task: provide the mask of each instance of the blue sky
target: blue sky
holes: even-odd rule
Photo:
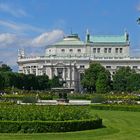
[[[125,30],[130,34],[131,46],[131,54],[134,55],[140,56],[140,25],[138,25],[136,21],[140,14],[140,0],[0,0],[0,60],[6,63],[14,68],[17,67],[16,61],[17,57],[17,50],[20,48],[24,48],[28,56],[29,55],[44,55],[44,46],[52,43],[58,40],[72,31],[74,33],[78,33],[82,40],[84,40],[85,36],[86,29],[88,29],[92,35],[116,35],[123,34]]]

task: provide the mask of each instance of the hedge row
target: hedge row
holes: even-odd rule
[[[101,128],[102,126],[102,119],[98,119],[100,118],[96,119],[88,120],[84,120],[66,121],[0,121],[0,133],[18,133],[16,132],[23,133],[38,133],[55,132],[66,132],[73,131],[88,130],[97,128]]]
[[[140,112],[140,105],[131,105],[133,106],[125,105],[110,105],[101,104],[97,105],[91,105],[90,104],[91,108],[98,110],[111,110],[124,111],[129,111]]]

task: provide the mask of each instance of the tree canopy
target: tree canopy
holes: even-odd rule
[[[133,78],[130,76],[136,73],[135,70],[134,70],[127,66],[128,67],[123,67],[119,68],[113,76],[113,89],[116,91],[121,91],[119,92],[126,91],[129,89],[128,86],[128,79],[130,81],[133,79],[130,80],[130,77]]]
[[[111,79],[110,78],[110,72],[104,68],[101,64],[97,63],[91,63],[88,69],[86,69],[82,80],[81,83],[86,90],[90,92],[107,92],[110,88]]]
[[[2,64],[0,68],[0,71],[5,72],[10,71],[11,73],[12,69],[10,68],[11,67],[5,64]]]

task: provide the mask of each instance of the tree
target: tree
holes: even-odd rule
[[[116,91],[121,91],[119,92],[126,91],[127,91],[128,85],[127,86],[128,82],[128,79],[130,75],[136,73],[135,70],[134,70],[127,66],[128,67],[122,67],[116,71],[116,72],[113,76],[113,89]]]
[[[86,91],[92,92],[97,90],[96,88],[97,88],[96,86],[98,85],[98,91],[99,91],[99,87],[102,86],[99,84],[107,81],[108,81],[109,86],[110,84],[110,72],[104,68],[101,64],[97,63],[91,63],[89,68],[85,70],[85,73],[82,79],[81,84],[84,85],[82,86],[88,90]],[[103,76],[104,74],[104,77],[107,77],[103,79],[102,82],[101,82],[101,78],[99,78]],[[105,79],[107,78],[108,80]],[[98,80],[98,83],[97,82]]]
[[[35,77],[37,78],[38,85],[38,89],[41,90],[46,90],[50,89],[50,84],[49,77],[46,75],[41,75],[43,76],[39,76]]]
[[[140,74],[138,73],[135,73],[131,74],[128,78],[127,87],[127,91],[132,92],[132,91],[136,91],[140,90]]]
[[[12,70],[8,65],[4,64],[2,64],[0,68],[0,71],[5,72],[9,71],[10,73]]]
[[[50,81],[51,88],[58,87],[62,86],[61,85],[59,78],[59,77],[54,75],[54,76]]]
[[[96,92],[99,93],[108,93],[106,92],[110,91],[110,84],[111,82],[109,73],[105,72],[107,73],[100,73],[96,82]]]
[[[0,89],[3,89],[4,87],[4,78],[2,73],[0,71]]]
[[[15,73],[8,71],[4,72],[2,72],[4,79],[4,86],[6,87],[10,87],[14,86],[15,87],[17,82],[16,75]]]
[[[31,90],[36,89],[38,83],[37,78],[35,75],[31,74],[27,75],[25,75],[25,80],[24,78],[25,81],[24,86],[26,90]]]

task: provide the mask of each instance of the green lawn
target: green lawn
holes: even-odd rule
[[[0,140],[139,140],[140,138],[140,112],[135,112],[117,111],[110,111],[96,110],[92,110],[92,113],[97,113],[102,119],[103,117],[103,124],[107,127],[105,128],[104,128],[93,130],[77,132],[58,133],[40,134],[0,134]]]

